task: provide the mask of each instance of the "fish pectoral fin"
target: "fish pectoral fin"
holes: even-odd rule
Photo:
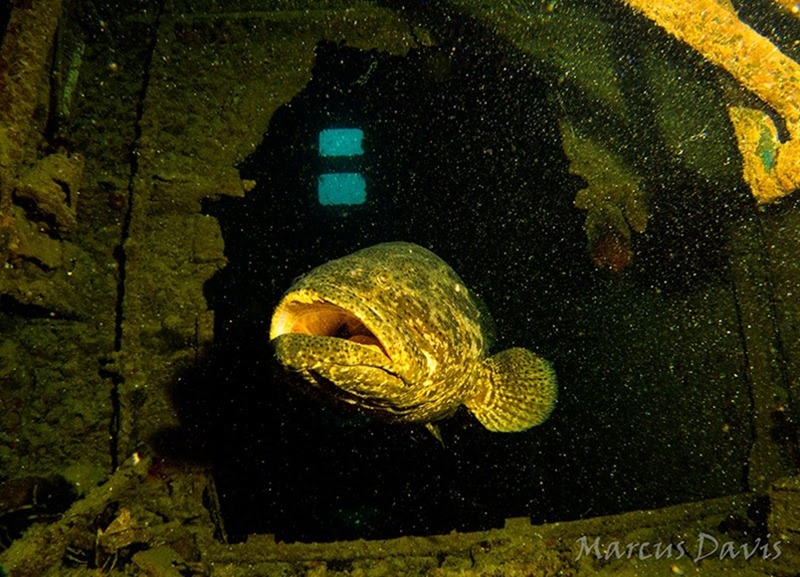
[[[524,348],[513,348],[501,352],[483,361],[478,375],[474,394],[465,401],[466,406],[484,427],[491,431],[500,432],[515,432],[522,431],[539,424],[546,420],[555,405],[557,394],[557,387],[555,373],[548,362]]]
[[[442,447],[446,447],[445,446],[442,435],[439,427],[434,423],[426,423],[425,425],[426,429],[430,432],[433,437],[438,440]]]

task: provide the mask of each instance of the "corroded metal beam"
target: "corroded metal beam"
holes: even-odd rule
[[[48,0],[40,2],[15,2],[0,51],[0,238],[6,236],[3,231],[11,226],[11,197],[18,169],[24,154],[26,139],[36,107],[39,102],[40,89],[48,84],[49,60],[62,5],[61,0]],[[9,239],[0,243],[0,255],[4,252]]]
[[[756,169],[767,174],[767,180],[749,180],[754,195],[759,202],[768,202],[800,188],[800,64],[783,54],[775,45],[742,22],[731,8],[715,0],[666,0],[659,2],[648,0],[623,0],[625,4],[640,12],[680,40],[684,41],[710,61],[726,70],[743,86],[776,111],[784,120],[790,139],[782,143],[773,141],[774,156],[762,157],[753,154],[751,143],[762,139],[762,135],[772,133],[770,120],[766,116],[748,132],[739,123],[740,113],[734,112],[730,117],[736,126],[743,157],[745,176]]]

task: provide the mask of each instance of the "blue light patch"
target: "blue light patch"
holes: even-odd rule
[[[319,136],[319,154],[324,157],[337,156],[355,156],[365,154],[362,146],[363,138],[363,130],[355,128],[340,128],[338,129],[325,129],[320,131]]]
[[[321,205],[356,205],[366,203],[366,182],[362,175],[358,173],[328,173],[319,175],[318,184],[318,200]]]

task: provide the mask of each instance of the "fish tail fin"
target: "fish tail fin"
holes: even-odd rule
[[[546,420],[556,404],[557,388],[555,373],[548,362],[524,348],[513,348],[501,352],[483,361],[481,375],[474,394],[464,402],[467,407],[484,427],[491,431],[500,432],[515,432],[524,430],[539,424]]]

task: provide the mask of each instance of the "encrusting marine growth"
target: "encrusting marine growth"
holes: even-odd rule
[[[773,44],[741,21],[731,6],[717,0],[624,0],[626,4],[639,11],[677,38],[687,43],[710,61],[726,70],[743,86],[775,110],[784,120],[788,137],[784,142],[780,142],[772,119],[762,111],[735,106],[729,107],[729,115],[734,125],[743,159],[743,174],[758,203],[769,203],[800,188],[800,65],[784,54]],[[793,5],[790,11],[797,14],[797,6]],[[779,0],[782,5],[790,4],[783,0]]]

